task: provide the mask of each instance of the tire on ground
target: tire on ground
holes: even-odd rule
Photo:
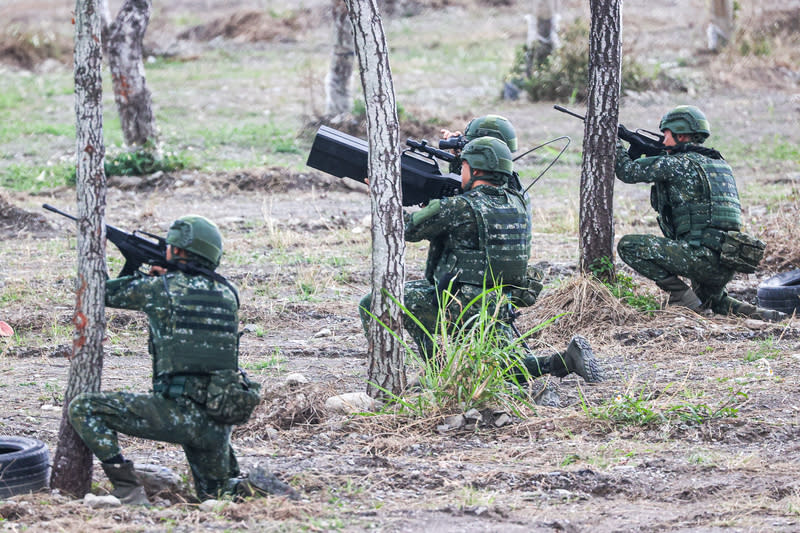
[[[5,498],[16,495],[37,491],[48,486],[50,473],[50,459],[48,449],[42,441],[30,438],[9,436],[0,436],[0,498]]]
[[[772,309],[786,313],[791,314],[796,310],[800,310],[800,269],[778,274],[768,279],[761,283],[757,291],[758,305],[765,308]]]

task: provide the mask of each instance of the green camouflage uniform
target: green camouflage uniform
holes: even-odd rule
[[[522,284],[525,280],[526,268],[530,250],[530,230],[527,204],[519,192],[508,186],[497,187],[480,185],[459,196],[434,200],[427,206],[411,215],[406,214],[405,237],[409,242],[430,241],[424,279],[412,281],[405,284],[404,304],[431,334],[435,334],[439,312],[439,291],[446,289],[451,278],[458,302],[451,302],[450,306],[466,304],[484,291],[484,280],[487,287],[493,287],[496,280],[508,284]],[[403,323],[423,355],[433,354],[432,340],[413,321],[406,319]],[[366,334],[370,316],[365,312],[371,308],[371,294],[367,294],[361,301],[359,307],[363,327]],[[473,306],[475,315],[479,306]]]
[[[85,443],[102,462],[121,454],[117,433],[182,445],[191,468],[198,497],[214,497],[221,493],[233,493],[238,482],[239,468],[230,444],[232,426],[220,424],[210,419],[202,404],[191,399],[207,382],[209,370],[238,368],[238,303],[231,288],[203,276],[174,271],[161,276],[146,276],[138,274],[107,281],[106,306],[143,311],[149,318],[149,350],[152,357],[154,393],[103,392],[79,394],[69,406],[70,421]]]
[[[726,231],[741,231],[741,211],[737,189],[730,166],[720,157],[710,157],[709,154],[719,155],[710,149],[690,148],[668,154],[632,160],[618,140],[616,162],[616,177],[626,183],[652,183],[651,204],[658,213],[658,221],[664,237],[649,235],[627,235],[620,239],[617,250],[622,260],[642,275],[657,282],[673,276],[683,276],[691,280],[694,292],[703,304],[718,313],[728,313],[737,301],[728,297],[725,288],[736,272],[720,264],[720,247]]]

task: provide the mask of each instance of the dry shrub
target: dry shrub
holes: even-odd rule
[[[73,43],[69,37],[46,33],[19,32],[12,28],[0,35],[0,63],[9,64],[23,69],[32,70],[44,60],[50,58],[66,63],[70,60],[73,52]]]
[[[268,13],[257,11],[250,11],[238,12],[215,19],[208,23],[193,27],[179,34],[179,38],[201,41],[210,41],[216,38],[222,38],[245,42],[293,42],[297,40],[297,34],[312,25],[310,9],[301,9],[281,18],[271,17]]]
[[[269,428],[288,429],[297,426],[319,424],[325,418],[325,400],[335,394],[331,389],[317,384],[293,385],[284,384],[272,389],[268,389],[263,393],[261,402],[254,412],[249,422],[236,430],[236,435],[262,438],[268,434]]]
[[[0,193],[0,233],[6,234],[10,233],[15,234],[26,232],[40,233],[50,231],[53,229],[43,214],[29,212],[13,205],[8,197],[4,194]]]
[[[763,229],[758,236],[767,243],[764,259],[761,264],[761,268],[773,272],[780,272],[800,268],[800,249],[797,245],[797,237],[795,233],[797,226],[797,214],[800,210],[800,197],[795,196],[795,201],[784,204],[780,209],[773,213],[765,219]]]
[[[765,12],[759,15],[744,13],[737,15],[739,25],[730,44],[715,58],[712,71],[717,72],[722,79],[731,83],[737,83],[746,80],[759,86],[782,86],[796,83],[797,66],[800,61],[800,9],[784,9]]]
[[[561,315],[553,324],[542,329],[537,339],[548,344],[561,345],[564,338],[569,338],[575,334],[581,334],[598,340],[609,338],[612,333],[610,326],[635,325],[643,315],[618,300],[602,282],[583,276],[576,276],[567,280],[556,289],[543,295],[533,307],[524,310],[520,327],[523,332],[540,323]]]

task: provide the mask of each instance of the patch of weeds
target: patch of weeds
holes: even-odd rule
[[[277,348],[265,359],[252,362],[248,362],[243,365],[245,370],[261,371],[271,369],[281,372],[285,370],[286,357],[281,354],[280,350]]]
[[[758,343],[755,349],[748,349],[744,357],[744,361],[749,363],[757,361],[761,359],[775,359],[780,356],[781,351],[775,344],[775,339],[771,336],[759,342]]]
[[[737,418],[739,410],[737,406],[748,399],[747,393],[730,386],[728,396],[715,406],[704,403],[683,402],[673,403],[669,401],[675,399],[674,395],[666,401],[660,401],[661,394],[649,392],[643,387],[636,393],[627,393],[618,395],[612,400],[603,402],[600,406],[594,407],[588,405],[582,396],[583,411],[593,418],[605,420],[621,425],[634,425],[643,426],[668,422],[679,422],[698,425],[714,419],[727,418]]]
[[[150,150],[146,148],[138,151],[122,153],[104,162],[104,171],[107,176],[139,176],[152,174],[159,171],[170,172],[186,168],[188,162],[184,155],[168,153],[159,158]],[[68,183],[75,184],[77,177],[74,168],[68,178]]]
[[[577,463],[581,460],[580,456],[576,454],[569,454],[559,463],[562,467]]]
[[[461,500],[463,507],[469,508],[470,507],[487,507],[493,505],[496,499],[495,495],[484,490],[480,490],[469,486],[466,486],[461,488],[461,493],[459,499]]]
[[[585,21],[579,19],[563,32],[561,45],[548,56],[538,61],[531,59],[532,51],[524,45],[518,49],[507,79],[525,92],[532,101],[553,100],[583,101],[587,98],[589,74],[589,44],[590,28]],[[661,72],[648,74],[643,66],[630,54],[623,54],[622,62],[621,91],[640,91],[654,87]]]
[[[522,417],[525,410],[534,410],[533,405],[521,384],[527,382],[531,377],[522,360],[527,354],[522,345],[526,338],[551,323],[555,318],[538,325],[519,338],[511,339],[502,316],[507,300],[498,287],[486,289],[461,307],[448,304],[455,302],[453,294],[448,290],[443,291],[440,305],[437,331],[428,331],[421,321],[392,296],[388,295],[403,311],[406,320],[412,321],[430,339],[435,352],[422,362],[397,332],[391,332],[403,345],[407,353],[423,368],[419,378],[422,392],[401,397],[384,390],[388,397],[387,407],[419,417],[427,417],[436,412],[464,412],[489,406]]]
[[[75,171],[73,167],[68,165],[58,166],[44,166],[8,165],[0,175],[0,185],[5,188],[20,191],[38,192],[44,189],[49,189],[75,183],[74,178]]]
[[[309,268],[302,269],[298,274],[295,284],[297,288],[299,297],[301,301],[316,301],[318,296],[326,290],[332,283],[333,276],[329,270],[321,268],[317,266],[313,266]]]
[[[615,297],[627,305],[636,309],[641,312],[647,313],[651,315],[656,311],[660,309],[660,303],[654,296],[648,293],[641,293],[637,292],[637,286],[634,282],[632,277],[618,272],[614,274],[614,280],[608,281],[615,269],[609,258],[605,256],[596,260],[590,267],[593,275],[606,286]]]

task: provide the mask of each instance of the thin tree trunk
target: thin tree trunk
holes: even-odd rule
[[[710,51],[716,51],[726,46],[732,37],[735,26],[734,23],[734,17],[733,0],[711,0],[711,20],[707,29],[708,47]]]
[[[368,393],[373,396],[380,394],[382,389],[399,394],[405,387],[404,354],[401,343],[396,340],[392,332],[402,333],[402,310],[384,292],[403,302],[404,262],[405,245],[400,176],[399,131],[394,90],[385,36],[376,0],[346,0],[354,30],[355,46],[366,107],[369,148],[369,167],[372,219],[372,311],[389,329],[384,328],[376,321],[370,321],[369,338]]]
[[[535,5],[535,22],[528,17],[528,27],[527,46],[528,52],[526,60],[526,74],[530,79],[534,67],[541,66],[559,45],[558,33],[559,9],[559,0],[536,0]]]
[[[74,70],[75,84],[77,192],[78,215],[78,269],[76,283],[76,305],[73,321],[75,328],[67,387],[64,396],[61,421],[50,486],[79,497],[89,491],[91,484],[92,455],[70,424],[67,416],[69,403],[79,392],[100,390],[102,367],[102,344],[105,332],[104,302],[106,271],[105,256],[106,234],[104,222],[104,213],[106,201],[106,179],[103,167],[104,153],[102,111],[102,49],[101,38],[102,24],[97,0],[77,0],[75,12],[76,23]]]
[[[355,52],[354,47],[352,24],[348,17],[347,6],[343,0],[333,0],[332,11],[334,24],[332,49],[330,67],[325,82],[326,95],[325,116],[333,118],[351,113],[353,100],[351,84]]]
[[[152,98],[146,83],[142,46],[151,13],[151,0],[126,0],[108,32],[108,47],[109,63],[115,100],[119,114],[125,143],[132,149],[147,148],[158,151],[158,133],[152,107]]]
[[[581,182],[580,229],[580,268],[583,273],[591,272],[593,266],[598,266],[597,262],[606,257],[612,268],[607,274],[608,279],[614,279],[613,262],[613,243],[614,239],[613,216],[613,197],[615,158],[615,146],[617,133],[621,67],[621,50],[620,37],[621,23],[620,0],[590,0],[591,14],[588,103],[585,125]]]

